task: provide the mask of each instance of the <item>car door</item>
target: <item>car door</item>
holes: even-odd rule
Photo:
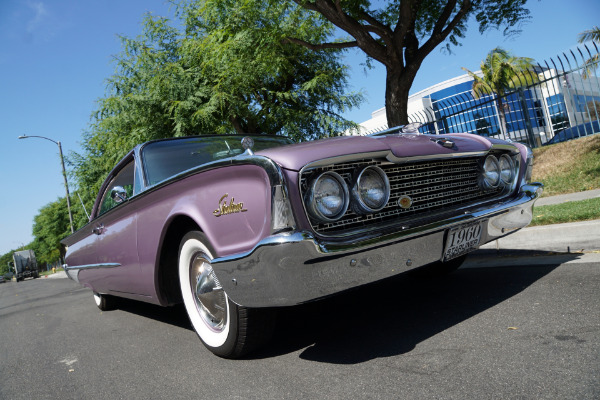
[[[134,194],[135,180],[133,155],[130,160],[124,160],[123,167],[113,173],[108,185],[104,185],[104,190],[97,211],[97,217],[93,222],[93,231],[96,237],[94,244],[98,269],[102,271],[94,287],[102,287],[104,292],[122,295],[131,294],[142,294],[142,290],[139,277],[140,269],[137,245],[137,214],[134,204],[130,204],[130,199]]]

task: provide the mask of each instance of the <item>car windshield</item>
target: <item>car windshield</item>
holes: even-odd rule
[[[205,137],[192,137],[152,142],[145,145],[142,149],[142,156],[147,184],[150,186],[167,179],[179,173],[206,163],[242,154],[244,150],[241,145],[242,136],[207,136]],[[252,136],[254,141],[253,152],[294,143],[289,139],[284,137],[266,136]]]

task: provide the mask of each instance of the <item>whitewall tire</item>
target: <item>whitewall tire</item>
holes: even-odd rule
[[[225,292],[212,268],[211,262],[215,254],[206,237],[202,232],[192,231],[183,237],[179,250],[178,269],[180,286],[184,305],[192,325],[201,340],[210,351],[219,356],[229,358],[236,358],[245,354],[269,337],[269,327],[273,326],[273,313],[268,310],[262,310],[249,309],[237,305],[231,301]]]

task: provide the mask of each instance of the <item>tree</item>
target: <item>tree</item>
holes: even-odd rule
[[[69,218],[66,203],[66,198],[61,198],[53,202],[48,204],[40,209],[39,213],[34,218],[34,223],[32,233],[35,238],[32,246],[35,253],[38,264],[49,263],[55,262],[64,256],[60,242],[64,238],[70,234],[70,229]]]
[[[11,251],[0,256],[0,275],[3,275],[9,272],[11,272],[9,268],[9,263],[13,263],[13,259],[12,256],[15,250],[11,250]]]
[[[232,0],[196,1],[177,2],[177,14],[181,28],[174,27],[168,19],[145,16],[142,35],[134,39],[121,37],[123,51],[115,58],[116,71],[108,80],[107,95],[98,102],[99,108],[93,115],[89,130],[84,134],[81,154],[72,153],[68,161],[74,168],[74,179],[88,208],[92,205],[101,184],[109,171],[135,145],[152,139],[203,134],[236,133],[279,134],[302,140],[334,135],[354,125],[342,117],[341,113],[358,104],[362,97],[355,93],[347,93],[346,69],[338,60],[339,49],[318,54],[282,40],[283,35],[290,34],[309,40],[322,38],[329,33],[330,26],[315,24],[311,30],[307,12],[289,4],[271,4],[266,0],[252,0],[253,10],[244,8],[245,3]],[[303,25],[296,23],[301,18]]]
[[[346,94],[346,67],[338,61],[340,50],[332,49],[317,53],[283,40],[288,35],[295,35],[307,41],[320,40],[330,34],[331,26],[318,23],[306,11],[284,2],[223,0],[201,1],[180,4],[179,10],[186,23],[186,36],[181,45],[182,61],[191,80],[204,82],[208,89],[206,99],[191,99],[194,119],[208,126],[216,126],[219,132],[255,133],[282,134],[297,140],[304,140],[339,134],[353,125],[341,117],[340,113],[358,104],[363,97],[355,93]],[[190,107],[190,102],[186,102],[184,108]]]
[[[511,89],[530,84],[537,80],[537,74],[533,73],[533,59],[529,58],[512,56],[509,52],[501,48],[497,47],[489,52],[485,59],[480,64],[482,78],[476,73],[462,67],[474,80],[472,88],[473,98],[478,99],[486,95],[495,94],[495,100],[499,115],[502,134],[506,137],[507,132],[506,121],[506,111],[508,111],[508,105],[504,99]]]
[[[513,28],[529,18],[529,10],[523,8],[527,0],[400,0],[388,1],[378,9],[368,0],[292,0],[300,6],[318,13],[341,30],[349,34],[352,38],[326,42],[312,42],[290,35],[288,40],[313,50],[359,48],[371,59],[379,62],[386,67],[386,96],[385,100],[386,114],[389,127],[408,123],[407,109],[409,90],[423,61],[437,46],[446,41],[448,50],[454,45],[459,45],[459,41],[465,34],[469,18],[474,17],[479,24],[479,30],[482,34],[487,29],[504,27],[504,35],[519,32]]]
[[[593,41],[600,44],[600,27],[595,27],[585,31],[580,34],[578,39],[579,43],[583,43],[587,41]],[[592,71],[596,69],[600,60],[600,53],[596,53],[584,62],[584,70],[583,77],[586,78],[590,75]]]

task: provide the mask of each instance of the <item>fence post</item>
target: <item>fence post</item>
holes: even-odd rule
[[[526,99],[524,93],[523,87],[518,88],[519,97],[526,127],[529,145],[532,149],[538,147],[538,144],[535,138],[531,122],[528,108]]]

